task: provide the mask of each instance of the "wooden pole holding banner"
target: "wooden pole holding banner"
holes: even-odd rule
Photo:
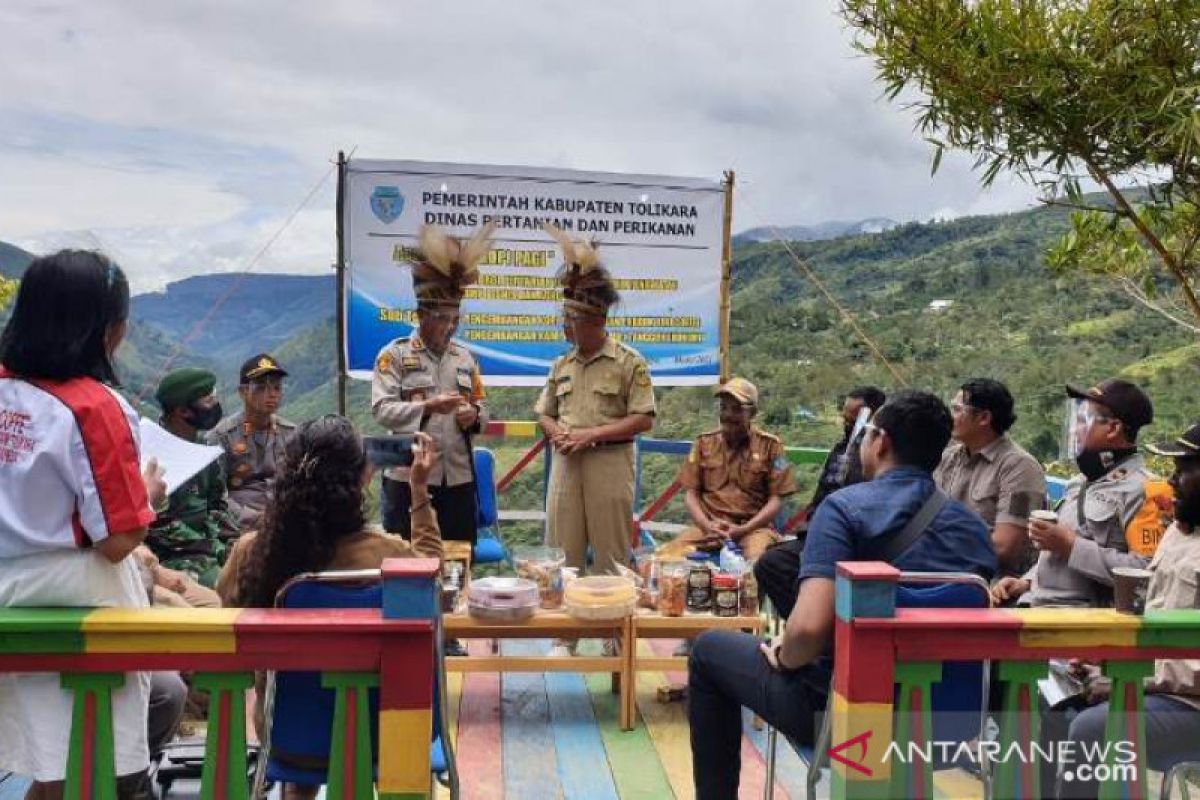
[[[336,312],[337,370],[337,411],[339,415],[346,416],[347,369],[346,346],[346,294],[345,289],[346,275],[344,216],[347,159],[343,151],[338,151],[338,171],[336,197],[336,229],[337,251],[336,276]]]
[[[724,190],[723,240],[720,290],[719,351],[719,362],[720,380],[723,383],[731,377],[730,352],[731,292],[732,254],[732,229],[733,196],[735,181],[735,171],[726,169],[723,182]]]

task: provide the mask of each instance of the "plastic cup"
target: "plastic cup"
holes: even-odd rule
[[[1114,604],[1117,611],[1128,614],[1140,615],[1144,612],[1148,586],[1152,573],[1146,569],[1127,567],[1117,567],[1112,570],[1114,581]]]
[[[1047,510],[1035,510],[1030,513],[1030,530],[1032,527],[1032,523],[1036,520],[1051,523],[1057,523],[1058,519],[1056,512]],[[1041,550],[1037,543],[1030,536],[1030,541],[1034,549]]]

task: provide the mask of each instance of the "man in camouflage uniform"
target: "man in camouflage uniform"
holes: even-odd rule
[[[377,423],[395,433],[427,432],[434,439],[441,457],[429,475],[429,495],[444,539],[475,542],[477,530],[477,500],[471,437],[487,425],[488,413],[480,371],[469,349],[451,342],[459,321],[460,305],[467,286],[477,278],[477,261],[488,254],[491,227],[484,228],[466,244],[433,226],[423,226],[412,271],[418,326],[410,337],[396,339],[383,348],[376,359],[372,388],[372,410]],[[384,528],[407,539],[411,536],[411,496],[406,467],[392,467],[385,471],[382,482]]]
[[[1029,536],[1040,552],[1037,562],[1023,577],[1003,577],[992,589],[997,603],[1024,595],[1019,602],[1036,606],[1111,607],[1114,567],[1145,568],[1171,519],[1171,487],[1148,471],[1135,445],[1138,430],[1153,421],[1152,402],[1137,385],[1118,379],[1109,379],[1087,390],[1068,385],[1066,394],[1082,402],[1075,420],[1075,436],[1079,452],[1075,459],[1081,473],[1072,478],[1057,510],[1058,522],[1032,520]]]
[[[276,415],[283,397],[283,379],[288,374],[272,356],[263,353],[252,357],[243,364],[239,373],[239,395],[243,403],[243,410],[221,421],[208,436],[208,443],[222,447],[225,451],[221,461],[228,488],[230,508],[236,516],[241,531],[256,528],[272,492],[277,468],[282,462],[287,442],[293,433],[296,425]]]
[[[564,264],[558,276],[564,288],[564,334],[573,347],[555,360],[535,408],[541,428],[554,450],[547,499],[548,543],[564,549],[568,566],[584,569],[587,547],[592,548],[594,573],[612,573],[629,562],[634,470],[633,437],[652,428],[656,407],[649,369],[644,359],[632,348],[613,339],[606,331],[607,311],[620,300],[609,273],[600,264],[594,248],[587,242],[571,240],[555,227],[546,226],[562,247]]]
[[[784,446],[779,438],[751,424],[758,407],[758,390],[750,381],[736,377],[717,387],[714,393],[719,401],[720,429],[699,435],[679,473],[679,480],[686,492],[684,500],[694,525],[658,551],[669,557],[681,557],[694,549],[719,550],[727,540],[736,542],[748,560],[757,560],[767,547],[780,539],[772,526],[785,498],[796,490]]]
[[[169,495],[166,508],[158,512],[157,518],[150,527],[145,542],[162,567],[191,576],[203,586],[213,588],[224,558],[226,542],[238,532],[236,522],[229,511],[224,480],[219,462],[215,461]],[[166,430],[188,442],[200,442],[200,432],[212,428],[221,418],[221,407],[214,393],[216,375],[198,368],[177,369],[164,376],[157,389],[155,397],[162,410],[161,423]],[[186,598],[188,594],[186,581],[178,581],[177,587]]]

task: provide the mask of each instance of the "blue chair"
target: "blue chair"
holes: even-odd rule
[[[261,750],[252,798],[261,800],[266,782],[280,781],[308,786],[320,786],[326,784],[327,768],[308,766],[308,762],[327,763],[330,751],[335,692],[321,685],[321,674],[316,672],[269,672],[265,704],[266,730],[262,732]],[[275,606],[282,608],[382,608],[382,585],[380,569],[303,573],[291,579],[277,593]],[[458,775],[443,709],[446,705],[443,642],[440,615],[436,621],[433,723],[430,754],[431,773],[439,782],[448,787],[452,798],[458,798]],[[372,719],[378,719],[379,709],[378,689],[371,689],[368,703]],[[378,761],[378,743],[373,737],[371,745],[373,761]],[[281,760],[281,752],[293,756],[295,760]]]
[[[975,739],[983,740],[989,704],[990,661],[976,662],[944,662],[941,681],[933,685],[930,695],[930,703],[934,718],[932,738],[936,740],[965,742]],[[990,608],[989,584],[983,578],[970,573],[901,572],[895,605],[902,608]],[[813,747],[805,747],[789,739],[789,744],[808,767],[806,785],[808,800],[815,800],[821,771],[828,765],[828,752],[832,731],[833,695],[831,690],[818,735]],[[768,734],[764,797],[769,800],[773,796],[775,769],[775,754],[778,732],[772,727]],[[981,766],[986,798],[990,795],[990,777],[986,758]]]
[[[472,553],[473,564],[483,564],[507,562],[509,554],[497,534],[499,520],[495,482],[495,457],[491,450],[476,447],[473,452],[477,498],[477,540]]]

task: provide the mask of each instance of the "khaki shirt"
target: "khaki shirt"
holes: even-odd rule
[[[1185,533],[1173,523],[1160,542],[1148,568],[1153,572],[1147,592],[1146,611],[1158,609],[1197,609],[1197,572],[1200,568],[1200,532]],[[1155,673],[1146,686],[1147,691],[1176,695],[1200,709],[1200,660],[1188,659],[1160,660],[1155,661]]]
[[[1011,524],[1027,529],[1030,511],[1045,508],[1046,496],[1045,472],[1039,462],[1007,436],[1001,436],[973,455],[962,443],[952,443],[946,450],[934,474],[935,483],[950,497],[961,502],[981,517],[990,530],[1001,524]],[[1007,574],[1023,574],[1037,558],[1036,552],[1026,538],[1027,549],[1020,564],[1010,566]]]
[[[753,427],[746,447],[731,452],[720,430],[703,434],[696,440],[678,475],[679,482],[685,489],[698,491],[702,508],[708,516],[737,524],[745,523],[761,510],[772,495],[787,496],[796,491],[791,468],[780,438]]]
[[[1099,479],[1090,483],[1081,475],[1075,475],[1068,484],[1063,500],[1057,510],[1059,522],[1077,533],[1070,557],[1062,559],[1046,551],[1040,553],[1037,563],[1026,575],[1033,583],[1027,599],[1034,606],[1068,606],[1103,607],[1112,605],[1112,567],[1145,568],[1148,559],[1131,552],[1127,540],[1127,530],[1133,526],[1146,499],[1145,483],[1156,478],[1146,469],[1141,455],[1134,454],[1126,459]]]
[[[273,415],[269,429],[255,431],[244,419],[243,411],[222,420],[206,437],[207,444],[223,447],[224,453],[220,460],[227,484],[229,507],[242,530],[256,525],[271,496],[278,465],[282,464],[287,443],[296,429],[294,423]]]
[[[372,385],[372,410],[377,423],[395,433],[427,432],[435,441],[441,457],[430,472],[429,481],[430,486],[457,486],[474,481],[470,434],[481,432],[488,422],[488,411],[480,371],[473,357],[466,348],[450,343],[440,357],[427,348],[415,333],[411,337],[394,340],[381,350],[376,361]],[[477,423],[467,432],[460,428],[454,413],[422,415],[421,401],[442,393],[458,393],[479,409]],[[384,475],[395,480],[407,480],[407,468],[395,467],[387,469]]]
[[[634,349],[609,336],[599,351],[585,362],[574,347],[554,361],[547,381],[535,406],[535,413],[555,419],[569,428],[592,428],[618,421],[632,414],[655,415],[656,405],[649,370],[645,361]]]

